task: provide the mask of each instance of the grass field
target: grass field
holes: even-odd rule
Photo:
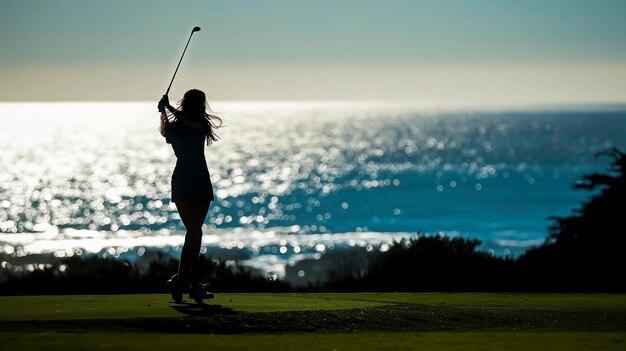
[[[626,350],[626,295],[594,294],[406,294],[357,293],[353,294],[221,294],[203,306],[190,303],[175,304],[165,295],[35,296],[0,297],[0,350],[61,349],[205,349],[311,349],[334,350],[383,349],[455,349],[560,350]]]

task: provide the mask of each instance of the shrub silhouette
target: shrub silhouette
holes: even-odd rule
[[[320,258],[307,258],[285,267],[285,273],[284,281],[289,283],[301,291],[312,291],[327,290],[326,286],[329,282],[333,282],[345,279],[359,278],[365,275],[373,262],[377,260],[381,253],[377,250],[367,251],[366,247],[357,247],[359,246],[326,251]]]
[[[93,256],[87,257],[73,257],[62,259],[47,268],[35,270],[26,274],[9,274],[8,279],[1,285],[0,294],[5,295],[36,294],[101,294],[124,293],[145,293],[166,292],[164,283],[177,269],[179,261],[160,253],[157,258],[151,261],[147,269],[123,260]],[[211,282],[210,289],[216,292],[246,291],[251,292],[268,292],[291,291],[290,286],[279,281],[271,281],[251,271],[238,267],[229,267],[222,263],[217,263],[208,258],[200,256],[200,264],[205,274],[201,279]]]
[[[480,245],[481,241],[462,238],[451,238],[443,236],[426,236],[419,233],[416,238],[406,239],[394,243],[371,267],[366,275],[359,279],[345,279],[334,283],[331,290],[350,291],[494,291],[509,290],[512,283],[512,278],[507,272],[511,270],[512,260],[492,256],[483,252],[476,251],[476,247]]]

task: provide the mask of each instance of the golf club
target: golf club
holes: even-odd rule
[[[175,71],[174,74],[165,94],[166,95],[168,95],[169,92],[172,84],[185,53],[190,41],[193,34],[193,33],[201,30],[201,28],[196,26],[197,27],[194,27],[191,33],[187,43],[182,54]]]

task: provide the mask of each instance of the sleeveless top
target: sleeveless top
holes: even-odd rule
[[[166,142],[171,144],[177,159],[175,168],[172,177],[172,192],[171,196],[172,202],[206,202],[214,200],[214,196],[209,172],[204,154],[204,147],[207,135],[204,132],[197,130],[186,125],[178,121],[165,125],[165,134]]]

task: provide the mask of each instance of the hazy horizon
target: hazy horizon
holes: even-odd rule
[[[437,102],[423,102],[411,100],[354,100],[343,99],[303,100],[268,99],[246,100],[240,99],[218,100],[212,99],[208,102],[215,113],[218,108],[235,106],[240,107],[247,105],[251,107],[274,108],[325,107],[339,107],[343,106],[348,107],[362,108],[370,106],[379,108],[385,106],[418,112],[510,112],[519,111],[523,112],[542,111],[546,112],[555,111],[582,111],[599,112],[626,111],[626,102],[617,101],[613,102],[591,102],[585,103],[573,102],[569,103],[549,102],[525,103],[492,103],[472,104]],[[61,104],[79,105],[116,104],[155,104],[149,100],[40,100],[36,101],[20,100],[14,101],[0,101],[0,105],[13,105],[50,104],[54,105]]]
[[[341,1],[292,2],[286,1],[244,2],[191,1],[180,3],[156,3],[148,1],[19,1],[7,0],[0,16],[0,68],[4,73],[0,85],[0,101],[156,101],[165,91],[191,29],[198,25],[203,29],[194,36],[170,93],[173,99],[179,98],[187,89],[198,88],[207,92],[211,100],[387,100],[446,105],[571,104],[626,103],[626,20],[626,3],[616,0],[593,3],[582,1],[476,1],[469,3],[461,1],[420,2],[402,1]]]

